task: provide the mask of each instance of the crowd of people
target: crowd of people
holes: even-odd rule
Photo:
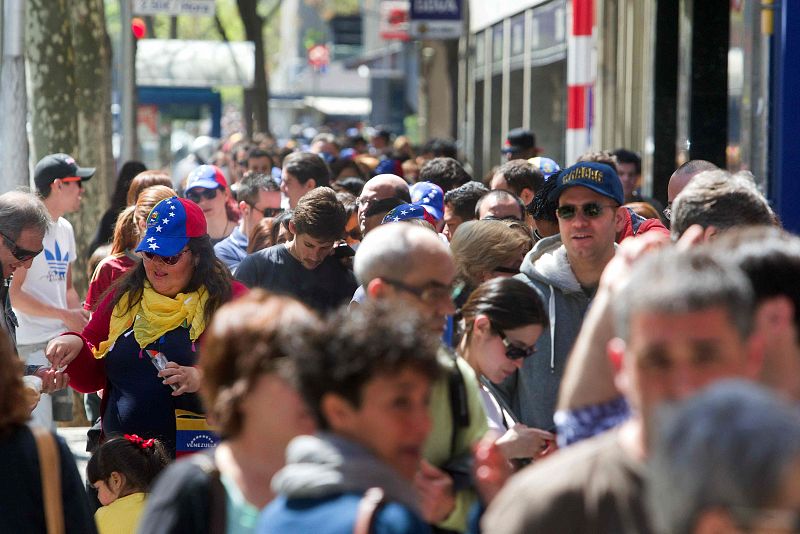
[[[666,207],[641,193],[641,160],[630,150],[590,152],[573,162],[556,162],[542,154],[531,131],[515,128],[502,146],[505,160],[483,177],[472,176],[451,141],[435,139],[418,148],[386,131],[340,138],[327,133],[279,148],[271,138],[234,136],[179,163],[172,175],[131,161],[122,166],[111,206],[98,223],[85,300],[74,286],[75,233],[64,215],[76,211],[95,171],[65,154],[49,154],[34,167],[35,192],[13,191],[0,194],[0,261],[5,279],[0,337],[0,448],[9,483],[3,485],[0,530],[9,532],[190,533],[431,533],[626,532],[634,533],[795,532],[800,524],[800,240],[784,229],[750,174],[729,172],[703,160],[687,161],[670,177]],[[90,458],[83,486],[69,450],[51,431],[72,413],[72,390],[85,394]]]

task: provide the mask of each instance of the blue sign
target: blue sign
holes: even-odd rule
[[[412,38],[423,39],[458,39],[462,34],[463,29],[462,10],[462,0],[411,0],[409,13],[410,23],[409,32]]]

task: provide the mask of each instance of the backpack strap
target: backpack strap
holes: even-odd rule
[[[58,449],[55,438],[52,433],[42,427],[32,426],[31,430],[35,439],[40,467],[40,473],[44,507],[47,534],[64,534],[65,530],[62,496],[60,463]]]
[[[367,490],[359,502],[356,514],[356,520],[354,525],[353,534],[369,534],[375,521],[378,512],[385,503],[385,494],[381,487],[372,487]]]
[[[220,472],[216,464],[213,455],[201,453],[199,454],[193,454],[188,461],[192,462],[207,474],[209,478],[209,502],[208,504],[209,534],[225,534],[227,527],[226,500],[226,491],[220,477]]]

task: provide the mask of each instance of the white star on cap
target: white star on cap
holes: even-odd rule
[[[425,203],[430,203],[431,199],[429,198],[424,198],[423,201]]]
[[[155,239],[154,237],[149,237],[147,240],[148,243],[150,243],[156,240]]]
[[[162,221],[162,224],[166,225],[167,223],[168,225],[169,220],[170,219],[166,218]]]
[[[395,217],[394,216],[393,221],[396,222],[400,221],[400,218],[399,217]]]
[[[159,248],[160,248],[156,243],[152,243],[148,245],[150,249],[155,250]]]
[[[174,212],[170,212],[169,215],[170,217],[174,217],[175,215],[175,213]]]
[[[401,213],[401,215],[405,215],[409,212],[406,210],[402,210]]]
[[[157,232],[161,232],[162,228],[162,226],[157,226],[155,227]]]
[[[173,205],[171,205],[170,210],[175,210],[175,206]]]

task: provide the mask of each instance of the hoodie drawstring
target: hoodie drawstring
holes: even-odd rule
[[[550,367],[551,373],[554,373],[555,344],[556,308],[554,289],[552,285],[549,285],[550,293],[548,305],[548,313],[550,320],[550,334],[551,350]]]

